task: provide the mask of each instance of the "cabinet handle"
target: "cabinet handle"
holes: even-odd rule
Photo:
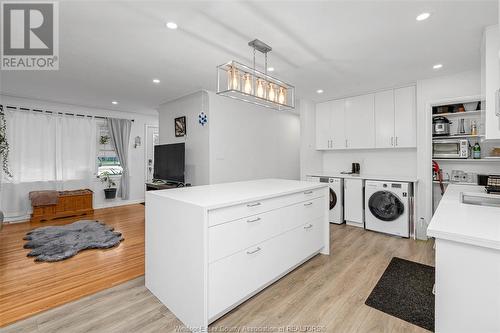
[[[306,225],[308,226],[304,226],[304,229],[309,229],[313,227],[313,225],[311,224]]]
[[[345,142],[345,146],[347,149],[348,145],[348,141],[346,138]]]
[[[305,203],[304,206],[310,206],[314,203],[310,202],[309,203]]]
[[[391,137],[391,146],[394,146],[394,137]]]
[[[311,194],[314,192],[311,190],[307,191],[305,191],[304,194],[309,195],[307,194]]]
[[[261,205],[261,203],[260,202],[256,202],[258,203],[247,204],[247,207],[255,207]]]
[[[261,218],[256,218],[252,220],[247,220],[247,223],[252,223],[257,222],[261,220]]]
[[[261,249],[262,248],[258,247],[256,249],[252,251],[248,251],[246,252],[248,255],[256,253],[260,251]]]
[[[398,146],[398,136],[396,136],[395,141],[395,146]]]

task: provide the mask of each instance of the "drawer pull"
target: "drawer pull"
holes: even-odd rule
[[[262,248],[258,247],[254,250],[252,251],[247,251],[246,253],[249,255],[259,252],[261,249]]]
[[[257,222],[261,220],[260,216],[259,218],[251,219],[253,220],[247,220],[247,223],[252,223]]]
[[[258,203],[247,204],[247,207],[254,207],[259,206],[262,204],[260,202],[256,202]]]
[[[309,191],[305,191],[304,194],[309,195],[307,194],[311,194],[314,192],[310,190]]]
[[[313,225],[311,224],[306,225],[308,226],[304,226],[304,229],[309,229],[313,227]]]
[[[314,203],[310,202],[309,203],[305,203],[304,206],[310,206]]]

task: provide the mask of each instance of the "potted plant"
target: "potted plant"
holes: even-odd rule
[[[116,186],[116,184],[112,178],[111,177],[111,173],[110,173],[106,171],[102,173],[101,173],[99,177],[102,183],[106,183],[107,187],[107,188],[104,189],[105,197],[107,199],[114,199],[116,196],[117,188],[113,186]]]
[[[99,141],[101,145],[105,145],[109,143],[110,141],[110,136],[106,135],[101,135]]]

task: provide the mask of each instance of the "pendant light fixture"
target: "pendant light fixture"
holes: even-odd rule
[[[217,94],[251,103],[270,108],[280,110],[295,109],[295,88],[291,85],[284,82],[272,76],[268,75],[267,55],[272,49],[271,47],[259,40],[255,39],[247,44],[253,49],[253,67],[244,65],[235,61],[228,62],[217,67]],[[263,53],[265,58],[264,72],[257,70],[256,65],[256,51]]]

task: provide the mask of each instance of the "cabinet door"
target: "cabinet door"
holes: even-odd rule
[[[395,147],[399,148],[416,147],[416,89],[414,85],[410,87],[400,88],[394,90],[395,118]]]
[[[500,119],[496,109],[500,107],[500,102],[497,102],[498,96],[498,90],[500,87],[499,70],[500,72],[499,61],[500,39],[498,33],[498,28],[490,27],[485,30],[485,35],[483,55],[483,80],[485,99],[485,120],[485,136],[487,140],[493,139],[495,140],[500,139]]]
[[[395,123],[394,114],[394,90],[389,90],[382,92],[376,93],[374,97],[375,101],[375,126],[376,144],[376,148],[392,148],[394,145],[394,121]]]
[[[331,145],[333,149],[345,149],[345,100],[344,99],[332,101],[332,106],[330,122],[331,134]]]
[[[323,150],[330,149],[330,126],[331,112],[332,102],[326,102],[324,103],[320,103],[316,104],[316,149]]]
[[[348,179],[344,179],[344,208],[345,220],[348,221],[358,223],[364,223],[363,204],[363,180],[359,179]]]
[[[350,149],[363,148],[375,148],[375,127],[374,104],[374,94],[369,94],[346,99],[345,106],[345,121],[346,148]]]

